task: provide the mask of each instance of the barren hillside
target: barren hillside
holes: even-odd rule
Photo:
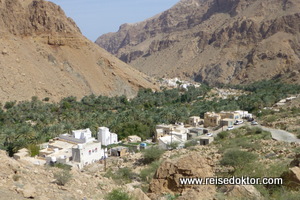
[[[141,71],[153,76],[187,77],[199,81],[213,84],[224,83],[240,84],[264,79],[281,78],[290,82],[299,82],[300,78],[299,72],[300,66],[300,22],[300,0],[182,0],[170,9],[145,21],[134,24],[123,24],[117,33],[109,33],[98,38],[96,43],[126,62],[131,64]]]
[[[56,101],[66,96],[75,96],[80,97],[91,94],[99,94],[112,96],[124,94],[130,96],[134,96],[139,88],[155,88],[148,80],[146,76],[122,62],[84,37],[72,19],[66,17],[62,9],[53,3],[42,0],[0,0],[0,72],[0,101],[17,100],[24,100],[29,99],[33,96],[37,96],[41,98],[48,97],[52,100]]]

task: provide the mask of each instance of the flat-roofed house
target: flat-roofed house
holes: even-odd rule
[[[220,125],[221,117],[221,115],[217,113],[212,112],[208,112],[204,114],[204,127],[215,127]]]
[[[73,161],[78,163],[78,167],[81,168],[85,166],[86,165],[97,162],[102,159],[103,159],[108,156],[105,154],[106,150],[105,149],[101,149],[101,143],[97,141],[90,141],[92,142],[87,142],[89,143],[75,145],[72,149],[72,155]]]
[[[99,127],[98,130],[98,141],[101,142],[102,145],[107,146],[112,144],[116,144],[118,141],[118,135],[115,133],[111,133],[107,127]]]
[[[178,136],[172,135],[168,135],[160,138],[159,139],[159,148],[164,149],[166,150],[170,148],[170,147],[173,143],[177,143],[179,147],[184,145],[184,141],[177,137]]]
[[[197,126],[201,124],[203,121],[204,120],[200,120],[202,119],[198,116],[192,116],[190,117],[189,118],[189,124],[193,126]]]

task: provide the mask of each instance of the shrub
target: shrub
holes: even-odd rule
[[[267,116],[265,119],[265,121],[269,123],[274,122],[277,120],[277,116],[273,115],[269,115],[271,116]]]
[[[56,179],[56,183],[59,185],[63,185],[62,186],[64,185],[71,180],[72,176],[70,172],[71,171],[65,170],[61,170],[58,172],[54,173],[54,178]]]
[[[33,157],[37,155],[39,155],[40,147],[39,146],[34,144],[30,144],[29,146],[28,144],[28,149],[30,153],[30,156]]]
[[[111,169],[110,169],[106,172],[104,176],[110,178],[111,178],[116,181],[118,181],[118,183],[123,184],[130,183],[132,179],[136,178],[137,175],[134,173],[133,173],[131,169],[127,167],[123,168],[118,169],[116,172],[111,171],[113,170]]]
[[[58,163],[51,163],[50,166],[60,168],[61,169],[70,171],[72,167],[72,166],[66,164]]]
[[[185,144],[185,148],[191,147],[192,146],[196,146],[198,144],[196,140],[190,140],[192,141],[187,141]]]
[[[229,132],[227,131],[223,131],[219,133],[218,132],[217,139],[223,139],[228,137],[229,136]]]
[[[149,183],[150,183],[150,182],[152,179],[154,175],[160,164],[160,162],[158,161],[154,161],[156,162],[151,163],[148,167],[142,170],[141,169],[140,176],[142,180],[143,181]]]
[[[4,106],[5,109],[9,109],[13,107],[14,107],[14,106],[16,103],[16,101],[8,101],[10,102],[6,102]]]
[[[252,162],[257,158],[257,155],[254,154],[250,152],[242,151],[238,149],[230,149],[226,151],[221,161],[220,160],[221,165],[228,165],[234,167],[235,169],[239,167],[240,168],[242,168]]]
[[[164,150],[163,150],[158,147],[151,147],[147,149],[143,152],[143,162],[146,164],[152,163],[154,161],[159,160],[162,155],[164,152]]]
[[[14,181],[18,181],[21,177],[20,175],[14,174],[12,178],[13,178]]]
[[[171,149],[175,149],[179,146],[179,142],[173,142],[167,146]]]
[[[113,190],[105,196],[105,200],[133,200],[133,198],[127,193],[120,189],[115,189]]]
[[[132,172],[132,170],[130,168],[126,167],[125,168],[121,168],[116,172],[115,177],[112,177],[117,180],[121,180],[126,183],[132,182],[130,181],[137,176],[136,175],[136,174]]]
[[[42,100],[47,102],[51,99],[49,97],[46,97]]]

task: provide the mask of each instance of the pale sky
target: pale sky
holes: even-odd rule
[[[142,21],[155,15],[161,12],[166,10],[176,4],[180,0],[49,0],[61,6],[65,12],[67,16],[73,19],[86,37],[94,42],[99,36],[105,33],[112,32],[116,32],[121,24],[128,23],[133,23],[137,22]]]

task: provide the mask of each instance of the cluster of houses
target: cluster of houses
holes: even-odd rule
[[[78,167],[80,169],[89,164],[97,162],[103,159],[108,157],[108,153],[107,148],[102,148],[102,144],[105,146],[118,143],[118,135],[115,133],[111,133],[108,128],[104,127],[98,127],[97,138],[92,137],[92,133],[89,128],[80,130],[76,130],[72,131],[72,134],[62,134],[58,137],[51,140],[47,143],[40,145],[39,158],[45,158],[38,161],[47,164],[56,163],[60,163]],[[21,150],[13,156],[17,159],[25,156],[26,154],[24,150]]]
[[[97,139],[93,137],[90,129],[73,130],[71,135],[67,133],[62,134],[46,143],[40,145],[40,149],[38,157],[40,159],[33,160],[39,164],[47,164],[60,163],[74,166],[80,169],[87,165],[97,162],[106,158],[109,156],[126,156],[129,152],[129,147],[135,150],[139,150],[142,148],[147,148],[147,143],[143,142],[139,136],[133,135],[128,137],[129,146],[118,146],[118,136],[116,133],[112,133],[107,127],[99,127],[97,133]],[[195,140],[201,145],[206,145],[212,142],[214,138],[208,133],[209,127],[232,126],[237,121],[244,118],[252,118],[252,115],[246,111],[236,111],[232,112],[219,112],[221,113],[208,112],[204,114],[204,119],[202,119],[198,116],[191,116],[187,125],[180,123],[167,125],[163,124],[157,125],[153,140],[157,143],[160,148],[165,149],[175,148],[171,145],[176,145],[176,148],[184,147],[186,142],[190,140]],[[28,156],[28,150],[22,149],[14,155],[15,159],[19,159],[23,158],[30,159],[35,159]],[[108,150],[106,146],[116,144],[116,145]]]
[[[197,87],[195,88],[202,86],[198,83],[193,83],[188,81],[182,80],[176,77],[172,79],[168,79],[164,78],[161,80],[160,79],[160,84],[163,86],[174,88],[178,88],[178,87],[183,89],[188,90],[188,87],[192,86]]]
[[[171,125],[173,124],[168,125],[162,124],[156,126],[156,130],[154,138],[154,141],[158,143],[159,147],[163,149],[169,149],[172,144],[176,144],[177,147],[183,147],[188,140],[196,139],[200,145],[206,145],[212,142],[213,140],[212,134],[208,133],[208,128],[213,127],[221,127],[225,126],[229,127],[234,125],[236,122],[246,118],[252,118],[252,114],[245,111],[238,110],[233,112],[219,112],[221,113],[208,112],[204,114],[204,119],[202,119],[198,116],[193,116],[189,118],[189,122],[186,126],[182,123]]]
[[[248,111],[237,110],[239,111],[229,112],[225,112],[223,111],[219,113],[209,112],[205,113],[204,116],[204,127],[209,127],[228,126],[233,126],[236,121],[247,118],[253,118],[251,113],[248,113]]]

